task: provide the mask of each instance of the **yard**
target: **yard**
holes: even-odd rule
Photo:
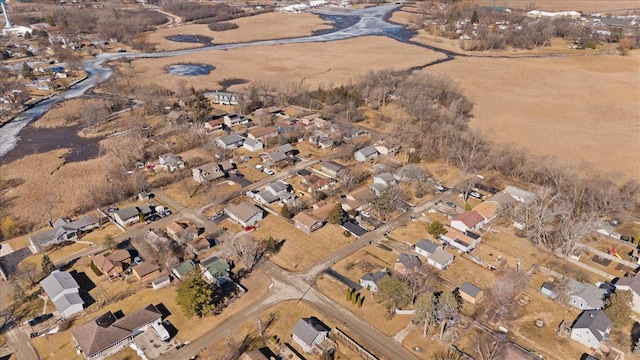
[[[176,284],[157,290],[146,288],[140,289],[139,283],[134,283],[135,287],[140,290],[116,302],[111,302],[102,308],[93,310],[89,312],[85,311],[84,317],[73,322],[76,326],[109,311],[114,312],[120,310],[126,315],[131,313],[149,304],[163,304],[170,312],[168,319],[178,330],[178,338],[182,341],[191,341],[199,337],[233,315],[245,309],[263,296],[268,290],[269,279],[262,271],[254,271],[241,284],[248,289],[247,294],[233,302],[219,315],[207,317],[207,321],[198,321],[185,317],[176,301]],[[82,359],[76,353],[70,331],[66,330],[43,338],[36,338],[31,341],[33,345],[43,359]],[[121,285],[123,281],[117,281],[112,284]],[[113,292],[107,288],[105,292]]]
[[[56,246],[53,250],[31,255],[23,260],[20,264],[20,267],[24,268],[24,266],[32,266],[34,265],[40,269],[43,256],[44,256],[45,252],[53,262],[55,262],[63,258],[73,254],[89,247],[91,244],[81,243],[75,243],[65,246]],[[33,265],[26,265],[31,264]]]
[[[192,177],[188,177],[163,188],[163,192],[176,201],[185,207],[199,207],[225,197],[230,194],[241,189],[240,185],[234,182],[224,181],[202,185],[197,183]]]
[[[265,240],[272,236],[278,241],[284,240],[284,244],[278,253],[272,256],[270,260],[279,266],[290,271],[302,271],[305,269],[356,238],[352,236],[344,237],[342,228],[336,225],[328,224],[310,234],[304,232],[277,216],[269,215],[259,223],[259,227],[251,234],[258,239]]]
[[[388,237],[406,246],[413,245],[423,239],[428,239],[433,240],[433,237],[427,233],[427,224],[422,221],[408,221],[405,225],[397,227],[388,234]],[[431,217],[431,214],[428,215]]]
[[[414,327],[409,332],[402,342],[402,346],[420,359],[428,360],[432,360],[437,353],[441,351],[446,351],[447,347],[444,346],[430,336],[425,338],[423,335],[423,329],[420,327]]]
[[[246,323],[228,339],[219,342],[208,348],[203,355],[204,358],[218,359],[227,351],[226,341],[229,340],[240,342],[249,334],[255,335],[255,339],[250,343],[254,345],[250,349],[267,346],[277,354],[277,346],[270,340],[274,335],[278,337],[281,343],[289,343],[308,360],[318,360],[321,358],[317,355],[305,354],[299,346],[292,341],[291,333],[295,325],[299,319],[314,316],[331,328],[341,325],[341,322],[328,317],[306,302],[301,302],[287,301],[276,305],[263,312],[259,317],[263,327],[264,335],[260,338],[257,322]],[[357,359],[360,357],[342,344],[338,343],[338,347],[336,355],[334,359]],[[349,333],[347,328],[347,334],[353,338],[355,336]],[[270,324],[268,320],[270,317],[274,319]],[[367,345],[360,343],[365,347]]]

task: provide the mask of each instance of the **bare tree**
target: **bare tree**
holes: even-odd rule
[[[252,270],[264,253],[264,249],[263,245],[250,235],[243,235],[243,236],[227,242],[234,253],[243,263],[248,271]]]
[[[545,251],[552,252],[557,246],[557,239],[553,234],[558,230],[563,218],[570,216],[572,208],[571,204],[563,198],[561,194],[548,187],[542,187],[536,193],[534,199],[528,202],[520,208],[520,219],[525,227],[525,232],[531,241]]]
[[[567,257],[575,255],[583,248],[585,239],[596,231],[596,221],[597,217],[594,213],[588,214],[586,213],[579,216],[567,217],[562,220],[558,233],[560,245],[559,250],[562,255]]]
[[[473,340],[473,347],[479,356],[479,360],[497,360],[503,358],[503,352],[506,341],[499,337],[494,336],[483,331],[477,333]]]
[[[517,269],[506,268],[496,280],[493,287],[489,289],[488,293],[487,302],[489,306],[488,310],[490,313],[491,317],[497,316],[500,319],[502,315],[509,314],[513,309],[513,307],[516,303],[516,296],[527,287],[529,276],[526,272],[515,270]]]

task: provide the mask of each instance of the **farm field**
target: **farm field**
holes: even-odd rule
[[[237,24],[239,28],[220,32],[212,31],[204,24],[191,24],[161,29],[148,34],[147,41],[156,45],[157,51],[163,51],[199,47],[203,44],[170,41],[165,38],[172,35],[201,35],[211,37],[214,44],[221,44],[275,39],[299,37],[312,35],[314,31],[328,29],[332,27],[330,22],[322,20],[319,16],[310,13],[288,14],[272,12],[233,20],[227,22]]]
[[[597,170],[622,182],[640,172],[640,120],[639,96],[640,78],[636,73],[640,65],[640,52],[634,52],[631,56],[625,57],[609,55],[554,58],[516,59],[460,58],[427,70],[441,72],[460,82],[465,92],[475,104],[471,126],[484,133],[487,138],[498,143],[512,143],[519,147],[524,147],[536,155],[553,156],[574,168],[582,167],[586,170]]]
[[[336,86],[346,83],[367,72],[390,68],[398,70],[426,64],[444,56],[438,53],[383,37],[368,36],[358,38],[324,43],[290,44],[271,47],[253,47],[220,51],[207,51],[189,55],[157,59],[140,59],[132,61],[133,69],[123,69],[138,75],[145,74],[138,80],[153,85],[161,84],[165,87],[174,88],[181,82],[200,90],[219,88],[216,84],[225,79],[237,78],[264,83],[277,87],[296,82],[304,81],[303,85],[312,88],[320,86]],[[165,68],[169,65],[188,62],[212,65],[216,67],[209,75],[196,77],[178,76],[166,73]],[[228,89],[235,92],[245,85],[234,85]],[[283,72],[288,75],[283,79]]]

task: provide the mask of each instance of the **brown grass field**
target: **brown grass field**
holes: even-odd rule
[[[388,38],[371,36],[325,43],[291,44],[272,47],[254,47],[221,51],[209,51],[183,56],[160,59],[141,59],[133,61],[133,69],[128,70],[145,76],[139,79],[149,84],[160,84],[173,88],[182,81],[198,89],[214,89],[219,81],[231,78],[238,78],[280,86],[303,81],[305,85],[311,88],[321,85],[332,86],[344,84],[369,71],[374,71],[390,67],[398,70],[426,64],[443,56],[426,49],[400,43]],[[217,68],[206,76],[190,77],[171,75],[164,70],[167,65],[187,62],[213,65]],[[229,88],[234,91],[241,88],[236,85]],[[283,79],[283,73],[288,74]]]
[[[512,143],[530,150],[533,154],[555,156],[575,169],[585,164],[589,168],[621,180],[640,174],[640,102],[640,77],[637,72],[640,67],[640,52],[634,52],[630,57],[608,55],[555,58],[517,59],[460,58],[426,71],[443,73],[460,82],[465,92],[475,103],[471,125],[485,134],[487,138],[499,143]]]
[[[236,24],[240,27],[236,29],[219,32],[209,30],[208,26],[203,24],[191,24],[157,30],[147,35],[147,41],[156,44],[156,48],[161,51],[200,47],[204,45],[198,44],[174,42],[166,39],[165,37],[178,34],[189,35],[203,35],[213,38],[213,44],[221,44],[298,37],[313,35],[313,31],[331,28],[331,24],[310,13],[288,14],[273,12],[249,17],[240,18],[229,22]]]
[[[608,13],[613,12],[626,14],[628,9],[639,9],[640,5],[638,1],[632,0],[538,0],[534,1],[524,0],[475,0],[474,2],[479,5],[500,6],[506,6],[515,9],[527,9],[531,3],[534,9],[549,11],[576,11],[593,12]]]

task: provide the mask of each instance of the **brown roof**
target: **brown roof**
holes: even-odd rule
[[[107,259],[103,254],[100,254],[93,257],[92,261],[96,266],[98,269],[104,273],[108,273],[112,270],[114,266],[112,262]]]
[[[132,272],[136,273],[139,278],[142,278],[154,272],[155,271],[159,270],[159,266],[153,262],[151,261],[146,261],[148,262],[143,262],[142,264],[132,267]]]
[[[500,207],[497,203],[493,202],[482,202],[474,207],[473,210],[475,211],[479,214],[485,219],[489,219],[494,217],[498,214]]]
[[[239,359],[240,360],[269,360],[269,358],[264,355],[264,354],[259,351],[261,350],[252,350],[242,354]]]
[[[277,132],[276,128],[273,126],[270,126],[266,127],[260,127],[249,132],[249,134],[253,136],[254,138],[258,138]]]
[[[335,203],[327,203],[323,201],[318,203],[319,207],[315,210],[311,212],[312,215],[317,218],[321,220],[326,220],[328,217],[328,215],[335,206]]]
[[[151,304],[148,306],[120,319],[116,319],[112,312],[108,312],[97,318],[91,320],[72,329],[71,334],[80,348],[87,357],[92,356],[112,346],[122,340],[133,335],[134,330],[157,320],[161,319],[161,313]]]
[[[456,216],[451,220],[454,221],[460,221],[468,227],[473,227],[484,220],[482,216],[477,212],[473,210],[468,210]]]
[[[300,212],[295,216],[293,218],[294,221],[299,222],[304,225],[310,228],[312,226],[316,223],[320,221],[321,220],[310,214],[304,212]]]
[[[99,269],[104,273],[108,273],[115,267],[117,263],[121,263],[130,260],[130,255],[128,251],[123,249],[119,249],[111,253],[100,254],[95,256],[92,261],[96,266]]]
[[[129,252],[127,250],[123,249],[118,249],[106,257],[111,261],[114,262],[123,262],[129,260],[131,256]]]

